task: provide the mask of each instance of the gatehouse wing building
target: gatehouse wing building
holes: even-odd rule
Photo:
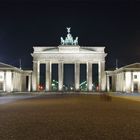
[[[113,71],[106,71],[107,77],[107,91],[125,92],[130,93],[136,92],[140,92],[140,63],[132,63],[134,64],[127,65],[117,69]]]
[[[6,92],[11,92],[15,91],[16,92],[27,91],[31,91],[31,78],[32,72],[31,70],[27,71],[15,67],[4,63],[0,63],[0,91],[3,92],[3,91]]]

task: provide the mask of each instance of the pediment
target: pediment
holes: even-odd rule
[[[128,65],[123,68],[140,68],[140,63],[135,63]]]
[[[0,68],[7,68],[5,69],[10,68],[11,69],[12,68],[16,68],[12,66],[4,63],[0,62]]]
[[[0,62],[0,70],[11,70],[18,71],[22,71],[22,70],[18,68],[11,65],[10,65]]]

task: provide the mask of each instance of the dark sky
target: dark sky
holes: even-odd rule
[[[77,36],[79,37],[79,45],[84,46],[92,45],[90,46],[99,45],[103,45],[107,47],[105,51],[109,54],[106,59],[106,67],[107,69],[115,67],[115,59],[117,58],[119,61],[119,66],[120,66],[135,62],[140,62],[140,1],[131,0],[133,1],[121,0],[120,1],[114,0],[110,1],[110,0],[103,1],[99,0],[98,1],[92,0],[72,0],[74,1],[66,0],[45,0],[47,1],[39,0],[0,0],[0,61],[17,66],[19,66],[19,58],[23,59],[22,60],[22,65],[24,69],[32,68],[32,58],[30,54],[34,50],[31,48],[35,45],[52,46],[58,46],[60,43],[60,38],[61,36],[65,37],[66,33],[66,27],[68,26],[72,27],[71,32],[74,37]]]

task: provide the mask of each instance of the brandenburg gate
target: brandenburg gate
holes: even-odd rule
[[[64,64],[74,64],[75,76],[75,90],[78,91],[80,90],[80,64],[86,64],[86,71],[87,87],[88,91],[92,91],[92,64],[98,64],[98,81],[99,91],[104,91],[106,88],[106,83],[105,64],[105,58],[107,54],[104,51],[105,47],[92,46],[79,46],[78,43],[78,38],[77,36],[74,40],[70,32],[70,28],[67,28],[67,35],[65,39],[64,40],[62,36],[61,39],[61,45],[57,46],[45,47],[47,46],[37,46],[33,47],[34,50],[32,54],[31,54],[33,58],[33,66],[32,85],[32,90],[34,91],[38,91],[38,86],[40,83],[40,64],[45,64],[46,66],[45,90],[47,91],[51,91],[51,84],[52,78],[51,80],[52,70],[52,64],[58,64],[58,90],[61,91],[63,90],[63,84],[64,74],[63,76],[64,70],[63,71]]]

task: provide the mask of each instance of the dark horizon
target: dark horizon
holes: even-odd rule
[[[115,68],[115,62],[117,58],[118,60],[119,67],[125,65],[136,62],[140,62],[140,21],[140,1],[126,1],[128,0],[118,1],[116,0],[112,1],[108,0],[105,2],[94,0],[78,0],[74,1],[66,0],[68,1],[58,0],[48,1],[30,0],[19,0],[21,1],[14,0],[11,2],[10,0],[2,1],[0,3],[0,46],[1,50],[0,55],[0,61],[6,63],[19,67],[19,59],[23,60],[22,61],[22,69],[32,69],[32,58],[30,54],[33,52],[32,46],[58,46],[60,43],[60,36],[66,37],[66,27],[71,26],[71,32],[74,37],[79,36],[79,46],[106,46],[105,52],[108,53],[106,60],[106,69],[110,69]]]

